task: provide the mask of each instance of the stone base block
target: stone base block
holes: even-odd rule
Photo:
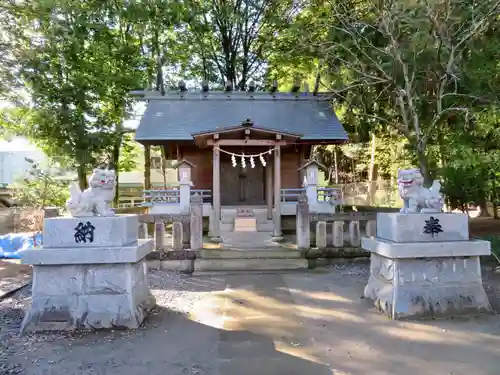
[[[488,312],[493,311],[482,284],[479,256],[465,257],[450,257],[415,259],[390,259],[372,252],[369,282],[364,291],[364,296],[374,301],[376,307],[390,318],[394,319],[417,318],[429,318]]]
[[[44,247],[35,249],[27,250],[22,253],[22,263],[34,265],[61,265],[102,264],[127,263],[133,263],[137,262],[153,251],[154,244],[154,240],[138,240],[136,244],[132,245],[116,247],[91,247],[74,249],[70,248],[46,248]]]
[[[396,242],[425,242],[448,241],[465,241],[469,240],[468,220],[468,215],[459,213],[377,213],[376,232],[378,238]]]
[[[116,215],[118,216],[106,217],[93,216],[91,217],[57,217],[44,220],[43,243],[44,247],[49,248],[70,248],[93,247],[116,247],[129,245],[135,243],[138,237],[138,219],[137,215]]]
[[[21,332],[31,332],[57,330],[95,329],[110,328],[138,328],[148,313],[155,305],[155,299],[149,291],[147,280],[147,266],[144,259],[134,263],[62,265],[37,265],[33,267],[32,304],[23,321]]]
[[[363,249],[391,259],[400,258],[422,258],[431,257],[429,258],[443,257],[478,256],[491,255],[491,242],[482,240],[458,241],[436,242],[428,242],[424,243],[420,242],[401,243],[385,240],[378,238],[365,238],[362,239],[362,247]]]

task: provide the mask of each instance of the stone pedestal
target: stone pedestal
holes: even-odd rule
[[[390,318],[395,319],[449,316],[487,312],[492,310],[482,284],[479,255],[490,255],[490,245],[489,241],[469,240],[467,224],[464,228],[464,217],[460,214],[441,213],[427,214],[383,214],[377,215],[377,238],[362,238],[362,248],[371,252],[370,278],[364,292],[364,296],[374,301],[375,305]]]
[[[129,244],[129,233],[121,232],[125,238],[117,239],[120,228],[131,227],[134,221],[136,234],[138,224],[136,216],[117,216],[115,217],[85,217],[82,221],[89,222],[93,227],[94,242],[87,241],[86,246],[71,244],[69,239],[74,237],[77,218],[58,218],[56,222],[46,223],[44,230],[44,248],[23,251],[22,259],[23,263],[33,265],[32,304],[23,321],[21,332],[60,330],[115,328],[138,328],[148,313],[155,305],[155,300],[148,287],[145,256],[153,250],[153,240],[136,240]],[[59,241],[49,233],[49,243],[58,247],[47,247],[46,236],[47,228],[54,232],[60,233]],[[102,243],[108,241],[108,246],[95,246],[95,242]],[[59,227],[66,228],[66,232],[55,229]],[[110,237],[105,240],[102,230]],[[113,241],[118,245],[109,245]]]

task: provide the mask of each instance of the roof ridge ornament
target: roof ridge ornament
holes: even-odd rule
[[[242,123],[242,126],[246,128],[248,127],[252,127],[254,124],[250,118],[245,119]]]

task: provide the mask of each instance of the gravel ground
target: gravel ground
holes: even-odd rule
[[[174,272],[155,271],[149,274],[149,282],[151,290],[157,301],[157,307],[140,329],[128,331],[79,332],[75,333],[60,332],[19,336],[19,330],[24,314],[31,302],[31,285],[26,286],[10,298],[0,302],[0,375],[15,374],[38,375],[109,374],[165,374],[165,365],[169,365],[169,374],[206,374],[211,373],[212,344],[218,335],[218,331],[207,326],[199,325],[186,317],[199,310],[200,301],[205,301],[212,291],[224,289],[220,280],[205,279],[204,284],[193,286],[192,279]]]
[[[451,375],[499,375],[498,360],[500,356],[500,314],[475,317],[413,321],[391,321],[376,310],[371,301],[361,298],[369,275],[369,264],[353,263],[331,265],[329,269],[333,271],[315,274],[286,274],[283,278],[293,297],[296,308],[301,312],[301,322],[314,346],[308,349],[307,353],[321,363],[328,365],[333,374],[338,375],[415,375],[428,374]],[[500,275],[492,272],[490,267],[484,267],[483,274],[484,285],[493,307],[500,311]]]
[[[0,375],[14,374],[31,375],[88,375],[92,374],[111,375],[195,375],[217,375],[217,343],[220,337],[220,292],[225,290],[226,280],[224,276],[202,277],[188,277],[173,272],[155,271],[149,274],[149,285],[159,305],[139,330],[41,334],[20,336],[19,329],[25,310],[29,307],[31,288],[27,286],[8,299],[0,302]],[[360,298],[369,274],[369,266],[366,260],[353,262],[335,263],[319,272],[282,274],[288,287],[298,292],[296,303],[307,311],[304,322],[318,351],[317,356],[324,363],[331,363],[337,374],[356,374],[375,373],[379,374],[424,373],[417,369],[433,359],[430,346],[410,345],[414,334],[416,342],[436,332],[435,345],[441,332],[450,332],[450,337],[467,337],[467,341],[478,343],[467,347],[465,353],[458,345],[445,354],[450,358],[457,353],[457,358],[468,358],[471,367],[476,361],[490,363],[493,338],[488,335],[489,348],[483,345],[485,332],[500,333],[500,320],[496,318],[456,323],[438,323],[445,326],[410,324],[387,321],[370,306],[362,304]],[[485,267],[483,272],[485,288],[494,307],[500,312],[500,275]],[[392,363],[390,353],[402,349],[402,338],[383,339],[382,333],[394,331],[398,327],[404,328],[404,342],[408,342],[406,352],[399,354],[405,370],[392,372],[387,366]],[[452,367],[451,362],[425,368],[425,373],[449,374],[442,369]],[[411,372],[413,364],[418,372]],[[459,369],[452,374],[463,374]],[[375,354],[384,359],[376,360]],[[490,374],[485,370],[479,374]]]

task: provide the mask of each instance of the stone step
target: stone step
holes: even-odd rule
[[[233,224],[234,222],[235,216],[229,216],[225,215],[227,216],[222,216],[221,219],[221,225],[222,223],[227,224]]]
[[[269,259],[260,258],[256,259],[196,259],[194,269],[195,274],[199,271],[203,272],[210,271],[251,271],[274,270],[288,270],[305,269],[308,267],[308,263],[306,259]]]
[[[225,223],[221,221],[220,227],[220,231],[223,232],[233,232],[234,228],[234,224],[232,223]]]
[[[221,249],[204,249],[199,252],[199,258],[206,259],[296,259],[301,258],[302,254],[301,250],[275,249],[239,250]]]
[[[244,217],[236,217],[234,220],[234,231],[237,232],[256,232],[257,230],[257,223],[255,218],[248,217],[242,218]]]
[[[245,275],[252,275],[250,276],[259,275],[272,275],[291,274],[295,273],[302,274],[306,270],[303,268],[298,268],[296,269],[264,270],[227,270],[219,271],[202,271],[198,270],[191,276],[220,276],[223,272],[224,276],[232,275],[241,277]]]
[[[257,220],[257,231],[262,232],[272,232],[274,228],[274,224],[273,224],[272,220],[266,220],[265,222],[261,223],[260,224]]]

